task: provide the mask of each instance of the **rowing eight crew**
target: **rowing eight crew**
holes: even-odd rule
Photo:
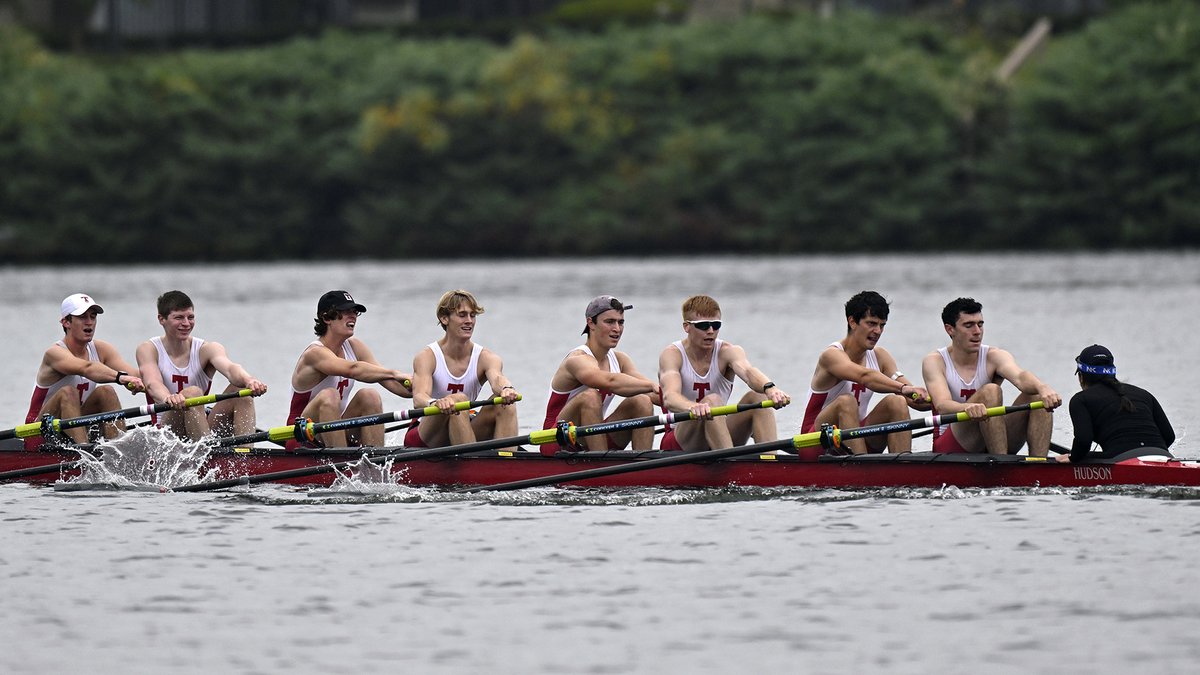
[[[945,306],[941,318],[952,343],[927,355],[921,364],[926,387],[911,384],[888,351],[877,346],[889,316],[889,303],[875,291],[862,291],[846,302],[846,336],[822,350],[811,380],[802,433],[830,423],[844,428],[908,420],[908,410],[967,413],[971,420],[936,429],[934,452],[1014,453],[1027,442],[1032,457],[1049,454],[1052,413],[1062,398],[1003,349],[983,344],[982,305],[971,298],[959,298]],[[666,347],[660,355],[657,382],[642,375],[628,355],[616,350],[624,331],[626,304],[607,294],[593,299],[585,309],[584,343],[566,354],[551,380],[544,429],[564,420],[582,426],[642,417],[659,407],[668,412],[690,412],[694,419],[666,431],[660,449],[694,451],[773,441],[777,436],[773,409],[762,408],[729,418],[712,416],[712,408],[728,404],[736,376],[750,389],[739,403],[771,402],[775,409],[790,404],[790,397],[750,362],[743,348],[717,338],[722,325],[719,303],[708,295],[691,296],[681,305],[684,337]],[[354,390],[355,382],[378,383],[393,394],[439,408],[445,415],[425,417],[406,432],[405,446],[438,447],[516,435],[519,393],[504,374],[500,356],[472,341],[476,319],[485,310],[471,293],[457,289],[442,295],[435,314],[445,335],[420,350],[409,373],[384,367],[353,331],[366,308],[344,290],[329,291],[318,300],[313,342],[304,349],[292,373],[290,418],[324,422],[383,412],[377,389]],[[186,409],[186,398],[207,393],[216,371],[230,381],[228,391],[249,388],[256,396],[266,392],[266,386],[228,358],[222,345],[191,336],[195,321],[193,302],[180,291],[169,291],[158,299],[158,319],[165,332],[138,347],[136,370],[110,345],[94,338],[98,314],[104,311],[89,295],[75,294],[63,300],[60,317],[65,336],[44,352],[26,422],[48,415],[63,418],[118,409],[117,393],[104,383],[116,383],[173,407],[159,422],[188,439],[248,433],[256,424],[252,399],[230,399],[208,411]],[[1076,360],[1083,391],[1071,400],[1076,439],[1070,458],[1086,458],[1093,436],[1108,456],[1136,446],[1169,447],[1175,437],[1157,401],[1146,391],[1116,381],[1111,353],[1096,345]],[[653,448],[652,428],[586,437],[589,449]],[[383,446],[382,425],[330,432],[319,438],[325,445]],[[911,432],[899,432],[877,439],[848,442],[850,453],[910,451]],[[1000,383],[1007,380],[1020,391],[1014,405],[1040,400],[1044,409],[989,419],[986,408],[1003,405]],[[486,382],[504,405],[472,415],[457,413],[454,404],[474,399]],[[104,425],[103,434],[111,439],[124,428],[120,421]],[[83,429],[72,429],[66,442],[85,442]],[[869,405],[875,391],[885,396],[873,409]],[[43,439],[30,438],[25,447],[35,449]],[[617,394],[624,400],[610,413],[610,405]],[[551,444],[541,449],[549,455],[561,449]],[[1090,363],[1107,357],[1108,365]]]

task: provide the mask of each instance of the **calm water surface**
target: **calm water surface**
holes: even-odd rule
[[[20,485],[0,485],[0,639],[2,672],[430,672],[595,673],[792,671],[797,672],[1192,673],[1200,656],[1200,601],[1191,590],[1200,542],[1200,493],[1186,490],[1064,491],[895,490],[884,492],[800,491],[535,491],[475,497],[401,488],[368,496],[315,494],[272,486],[225,493],[63,492]],[[818,351],[844,333],[841,305],[855,291],[875,287],[892,300],[892,316],[882,342],[913,375],[923,354],[946,343],[937,313],[953,297],[970,294],[984,303],[989,343],[1004,347],[1067,397],[1075,391],[1071,356],[1098,341],[1114,349],[1122,377],[1156,392],[1179,433],[1178,454],[1200,456],[1190,432],[1199,396],[1185,374],[1198,364],[1182,341],[1200,329],[1191,307],[1200,299],[1200,256],[1191,253],[1099,256],[936,256],[602,260],[577,263],[530,261],[349,264],[173,267],[0,270],[0,305],[9,317],[0,405],[11,426],[23,420],[36,360],[58,335],[57,306],[69,292],[88,291],[106,308],[97,333],[131,358],[136,343],[160,332],[152,307],[157,293],[178,286],[197,301],[197,335],[224,342],[232,356],[273,388],[260,402],[260,427],[284,423],[289,370],[310,336],[315,299],[329,288],[347,288],[369,308],[357,330],[385,364],[408,370],[414,353],[439,335],[433,309],[440,292],[455,286],[475,290],[486,307],[476,338],[504,356],[507,372],[523,393],[521,430],[540,428],[549,378],[561,356],[580,341],[583,305],[606,291],[632,304],[622,348],[651,376],[661,347],[680,336],[678,305],[689,293],[710,292],[724,305],[723,337],[746,347],[755,364],[800,400]],[[796,404],[778,415],[783,433],[795,433],[802,412]],[[1054,423],[1058,441],[1069,441],[1069,420],[1060,414]]]

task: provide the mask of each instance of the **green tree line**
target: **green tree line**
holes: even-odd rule
[[[336,33],[251,49],[97,58],[56,55],[12,27],[0,32],[0,261],[39,263],[92,252],[106,260],[319,258],[723,252],[1024,248],[1195,247],[1200,233],[1200,6],[1181,1],[1131,4],[1051,42],[1009,83],[991,76],[1008,47],[933,23],[860,14],[753,16],[730,23],[653,24],[588,33],[552,31],[500,43],[470,38],[427,39]]]

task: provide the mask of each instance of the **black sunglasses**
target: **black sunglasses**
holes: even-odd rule
[[[685,320],[685,323],[689,324],[702,331],[706,331],[710,329],[720,330],[722,326],[722,320],[709,320],[697,321]]]

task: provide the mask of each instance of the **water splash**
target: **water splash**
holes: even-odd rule
[[[374,499],[399,497],[410,498],[415,489],[402,482],[407,471],[403,466],[393,472],[393,459],[388,459],[380,463],[364,456],[357,461],[346,466],[345,470],[334,467],[334,482],[326,489],[309,491],[307,496],[317,498],[370,498]]]
[[[168,430],[150,426],[133,428],[116,439],[103,441],[98,445],[94,454],[81,453],[80,473],[77,477],[56,483],[55,490],[104,489],[124,489],[137,490],[166,488],[214,479],[216,471],[204,468],[212,446],[205,443],[182,440]]]

